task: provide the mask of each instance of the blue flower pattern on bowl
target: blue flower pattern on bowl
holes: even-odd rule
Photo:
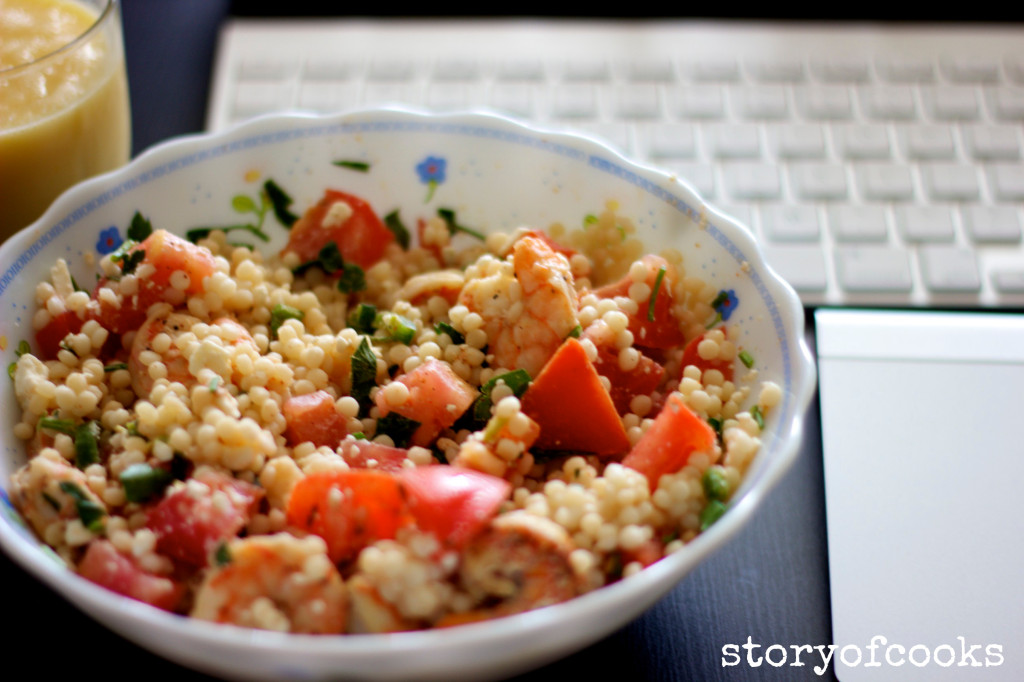
[[[442,157],[428,156],[416,166],[416,171],[419,176],[421,182],[428,185],[428,193],[424,201],[428,202],[432,199],[437,186],[444,183],[446,178],[446,159]]]
[[[122,245],[123,240],[116,226],[111,226],[101,230],[96,245],[96,250],[102,255],[106,255],[113,252]]]
[[[720,291],[718,296],[716,297],[714,307],[722,321],[728,321],[733,312],[739,306],[739,300],[734,289]]]

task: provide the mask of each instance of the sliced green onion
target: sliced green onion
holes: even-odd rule
[[[569,336],[571,338],[580,338],[583,330],[581,325],[578,324],[570,331]]]
[[[347,322],[349,327],[362,334],[372,334],[374,331],[374,325],[377,315],[377,310],[375,305],[365,303],[361,303],[349,314]]]
[[[765,428],[765,424],[764,417],[759,405],[755,405],[750,411],[751,416],[755,421],[760,429],[762,430]]]
[[[63,433],[72,437],[76,436],[76,425],[70,420],[53,417],[44,416],[39,419],[37,427],[41,429],[46,429]]]
[[[360,172],[368,172],[370,168],[370,164],[364,161],[350,160],[339,160],[331,162],[336,166]]]
[[[127,363],[121,362],[118,362],[109,364],[104,367],[104,372],[108,373],[120,370],[128,369]]]
[[[463,344],[465,340],[464,336],[453,327],[450,323],[441,321],[435,324],[435,331],[438,335],[447,334],[454,345]]]
[[[744,365],[748,368],[752,368],[755,362],[753,357],[750,353],[743,349],[738,355],[739,358]]]
[[[172,474],[164,469],[150,466],[149,464],[140,462],[131,465],[122,472],[119,478],[125,493],[126,499],[130,502],[140,503],[152,498],[162,492],[172,480]]]
[[[408,344],[415,338],[416,330],[415,324],[410,320],[399,314],[387,311],[380,314],[375,322],[378,332],[382,333],[381,340],[388,341],[396,341],[401,343]]]
[[[713,466],[708,468],[704,473],[702,477],[702,486],[707,499],[724,501],[728,499],[730,492],[729,485],[724,473],[720,467]]]
[[[649,322],[653,322],[655,318],[655,308],[656,300],[661,288],[664,277],[666,273],[666,266],[661,266],[657,273],[652,291],[649,301],[647,313],[647,319]]]
[[[101,430],[98,422],[91,420],[79,425],[75,431],[74,442],[76,454],[76,466],[83,470],[90,465],[99,462],[99,448],[98,441]]]

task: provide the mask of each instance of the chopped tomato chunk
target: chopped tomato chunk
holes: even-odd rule
[[[290,525],[319,536],[326,541],[330,558],[337,563],[355,558],[360,550],[378,540],[394,538],[398,529],[411,524],[413,518],[409,515],[401,485],[394,475],[381,471],[355,469],[347,471],[314,473],[300,480],[293,489],[288,502],[287,519]]]
[[[168,577],[156,575],[143,570],[129,557],[119,552],[109,540],[98,539],[91,542],[78,566],[78,572],[84,577],[95,583],[115,592],[172,612],[179,603],[185,591],[184,585]]]
[[[157,548],[160,553],[194,566],[205,566],[211,554],[221,542],[235,537],[247,524],[256,511],[264,493],[259,487],[211,470],[200,470],[191,482],[172,490],[151,510],[146,525],[157,535]]]
[[[606,456],[624,453],[629,449],[629,440],[611,397],[600,381],[600,377],[578,340],[570,337],[556,352],[522,396],[522,411],[540,425],[540,434],[535,444],[535,448],[587,452]]]
[[[343,457],[350,467],[357,469],[372,469],[380,471],[395,472],[401,471],[404,467],[404,463],[408,457],[408,453],[406,449],[389,446],[366,440],[359,440],[344,450]]]
[[[443,545],[452,549],[459,550],[485,527],[511,493],[511,484],[503,479],[474,470],[455,466],[429,466],[402,470],[399,476],[407,491],[409,508],[420,529],[434,534]]]
[[[411,441],[413,445],[427,446],[434,441],[443,429],[452,425],[471,406],[479,391],[455,373],[448,363],[429,358],[412,371],[400,376],[396,380],[406,385],[410,391],[408,397],[401,405],[392,406],[387,402],[386,391],[377,391],[375,402],[384,417],[392,411],[404,417],[419,422],[420,426],[412,434]]]
[[[701,334],[690,341],[684,349],[681,366],[684,370],[686,366],[692,365],[696,366],[700,369],[702,374],[709,369],[716,369],[720,371],[726,381],[733,381],[734,377],[734,361],[715,358],[709,360],[702,358],[698,350],[700,343],[705,339],[705,335]]]
[[[60,345],[68,334],[77,334],[81,329],[83,322],[74,311],[67,310],[54,317],[44,326],[36,331],[35,338],[43,360],[55,359],[60,349]]]
[[[649,395],[658,388],[665,374],[665,368],[641,352],[636,366],[630,370],[622,369],[618,353],[609,347],[598,348],[598,354],[594,364],[598,373],[608,379],[611,384],[610,395],[619,414],[625,414],[630,411],[633,398],[639,395]]]
[[[319,256],[321,249],[329,243],[334,242],[346,263],[353,263],[365,269],[379,261],[383,256],[387,247],[394,239],[394,235],[384,224],[366,201],[356,196],[339,191],[328,189],[317,204],[311,207],[292,227],[285,250],[296,253],[303,262],[315,261]]]
[[[674,392],[669,395],[664,407],[638,442],[622,461],[623,465],[646,475],[652,491],[656,490],[661,476],[678,472],[695,452],[712,452],[716,441],[716,435],[710,426],[686,405],[681,394]]]
[[[285,436],[288,444],[293,446],[303,442],[311,442],[318,446],[324,445],[335,448],[347,434],[347,418],[336,410],[334,400],[330,394],[322,389],[302,396],[292,396],[285,400],[282,409],[286,422]]]
[[[629,315],[629,330],[634,334],[634,345],[643,348],[668,349],[682,344],[685,340],[677,318],[671,313],[674,300],[672,291],[677,275],[675,268],[662,257],[654,255],[646,255],[642,259],[646,269],[645,282],[651,290],[651,294],[639,304],[637,312]],[[601,298],[628,297],[630,287],[633,282],[628,273],[623,279],[616,283],[599,288],[594,293]],[[659,273],[663,267],[664,273],[659,280]],[[653,296],[654,300],[653,308],[650,302]]]

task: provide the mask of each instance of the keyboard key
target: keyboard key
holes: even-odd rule
[[[904,240],[915,243],[953,241],[954,233],[952,214],[948,207],[928,205],[930,206],[899,206],[894,209],[896,224],[899,231]]]
[[[996,118],[1002,121],[1014,122],[1024,120],[1024,88],[1012,88],[1002,87],[990,89],[988,93],[989,106]]]
[[[672,60],[668,59],[643,59],[630,62],[627,67],[627,79],[634,82],[653,82],[666,83],[674,80],[675,76]]]
[[[819,240],[820,228],[817,210],[814,206],[804,205],[786,205],[782,206],[766,206],[761,209],[762,224],[766,237],[775,242],[815,242]]]
[[[702,82],[734,82],[739,80],[740,76],[739,65],[735,59],[720,57],[700,59],[688,65],[686,70],[695,81]]]
[[[827,286],[827,274],[824,253],[821,247],[816,245],[772,245],[764,247],[764,254],[768,263],[779,275],[799,292],[823,292]]]
[[[859,99],[863,110],[868,117],[877,120],[913,120],[917,114],[917,109],[912,90],[902,87],[871,86],[859,89]]]
[[[367,75],[368,79],[374,81],[388,82],[397,81],[411,81],[415,74],[415,69],[414,65],[411,61],[398,59],[377,59],[372,61],[369,67]]]
[[[910,292],[913,284],[908,255],[904,249],[880,246],[864,246],[862,247],[839,247],[835,252],[837,275],[840,286],[848,291],[856,293],[871,292],[882,292],[903,293]]]
[[[694,126],[690,124],[680,123],[658,123],[646,126],[647,138],[647,152],[650,157],[657,158],[693,158],[696,154],[696,142]]]
[[[751,60],[746,63],[747,70],[755,80],[763,82],[785,82],[794,83],[803,81],[805,77],[804,65],[801,59],[780,57],[772,59]]]
[[[794,94],[798,108],[805,117],[812,120],[848,120],[852,115],[852,101],[849,88],[842,86],[809,86],[798,88]]]
[[[843,157],[849,159],[872,159],[879,160],[891,158],[891,145],[887,127],[879,124],[867,125],[840,125],[833,128],[835,143],[839,154]]]
[[[526,82],[499,82],[492,87],[489,100],[491,106],[500,111],[509,113],[513,115],[529,118],[535,116],[535,86]]]
[[[910,159],[952,159],[955,155],[955,146],[952,128],[948,126],[923,124],[904,127],[901,131],[901,139],[904,152]]]
[[[608,63],[604,60],[600,59],[576,59],[567,61],[563,66],[562,71],[562,78],[567,81],[587,81],[600,82],[608,80],[610,75]]]
[[[553,90],[551,106],[552,115],[558,118],[596,118],[598,111],[598,101],[596,88],[586,84],[573,83],[571,84],[563,84]]]
[[[841,165],[824,163],[801,162],[789,165],[791,183],[797,197],[804,200],[838,200],[846,198],[848,193],[848,186],[845,168]]]
[[[658,86],[651,84],[632,84],[617,87],[615,91],[614,104],[616,116],[621,119],[652,119],[658,117],[660,113],[660,99]]]
[[[298,102],[301,109],[317,112],[330,112],[352,107],[358,104],[358,94],[356,85],[352,83],[338,83],[322,81],[304,82],[300,88]]]
[[[816,159],[825,157],[825,136],[823,126],[815,125],[789,124],[771,128],[775,153],[780,157],[790,159],[798,158],[803,159]]]
[[[925,190],[930,199],[937,201],[965,201],[978,199],[980,190],[977,172],[974,166],[958,164],[936,164],[927,164],[922,169],[922,173]]]
[[[779,86],[766,85],[735,88],[731,91],[731,97],[738,112],[743,118],[756,120],[763,119],[782,119],[788,115],[788,102],[785,87]]]
[[[1000,73],[999,62],[994,59],[983,57],[963,55],[945,57],[941,61],[940,67],[944,75],[950,80],[957,83],[993,83],[998,82]]]
[[[435,65],[433,72],[434,79],[441,81],[452,81],[465,82],[477,80],[480,76],[479,63],[477,60],[460,58],[441,58]]]
[[[715,175],[713,167],[707,164],[692,162],[673,162],[664,164],[667,170],[674,173],[682,180],[690,184],[697,193],[704,199],[711,199],[715,197],[716,189]]]
[[[330,56],[332,57],[312,57],[306,61],[301,78],[305,81],[342,81],[353,80],[359,74],[359,67],[355,62]]]
[[[866,199],[874,201],[903,201],[912,199],[914,195],[914,185],[911,170],[908,166],[894,164],[873,163],[859,165],[855,170],[860,189]]]
[[[975,88],[963,86],[949,86],[940,88],[929,88],[921,92],[929,114],[936,120],[949,121],[962,121],[975,120],[979,114],[979,106]]]
[[[980,291],[980,277],[974,251],[965,248],[942,246],[925,246],[919,252],[924,284],[929,290],[939,293],[966,293]]]
[[[736,200],[777,200],[781,194],[781,185],[778,167],[773,165],[750,163],[732,163],[723,169],[723,177],[728,194]]]
[[[832,233],[837,241],[844,242],[883,242],[887,240],[888,230],[885,210],[882,206],[866,205],[840,205],[831,207],[828,212],[828,218]]]
[[[996,198],[1003,201],[1024,201],[1024,168],[1016,164],[997,164],[990,167],[989,180],[992,191]]]
[[[1020,139],[1017,127],[1004,125],[979,125],[967,127],[963,130],[966,146],[972,158],[979,160],[1014,160],[1020,158]]]
[[[885,80],[892,83],[925,83],[933,81],[935,76],[935,67],[932,61],[926,58],[902,57],[879,58],[876,65],[879,75]]]
[[[992,282],[995,289],[1001,293],[1008,294],[1024,294],[1024,267],[1016,269],[1001,269],[992,272]]]
[[[496,75],[499,80],[506,81],[523,81],[538,82],[544,79],[545,73],[543,62],[539,59],[521,58],[503,60],[498,64]]]
[[[757,125],[750,124],[716,124],[705,127],[710,152],[715,158],[730,159],[755,159],[760,157],[761,153],[760,133]]]
[[[238,78],[242,80],[269,81],[283,80],[291,77],[299,70],[300,64],[299,60],[291,57],[271,52],[270,54],[256,57],[247,57],[240,62],[238,69]]]
[[[723,117],[725,112],[723,91],[719,86],[701,85],[697,86],[676,87],[669,90],[668,98],[669,108],[680,117],[685,118],[708,119],[718,119]]]
[[[811,70],[814,75],[824,81],[835,83],[861,83],[868,80],[870,66],[868,60],[858,57],[846,56],[823,59],[814,59],[811,64]]]
[[[992,207],[988,206],[968,206],[963,209],[963,222],[968,235],[973,242],[982,244],[987,243],[1016,243],[1021,241],[1022,231],[1019,213],[1015,207],[1005,206]]]

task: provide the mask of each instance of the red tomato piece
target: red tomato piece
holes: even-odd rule
[[[640,304],[636,313],[629,316],[629,330],[634,334],[634,345],[643,348],[668,349],[682,344],[685,340],[677,319],[671,312],[674,301],[672,290],[677,277],[676,270],[665,259],[655,255],[646,255],[641,259],[647,269],[646,284],[650,287],[654,301],[653,312],[650,308],[650,298]],[[632,280],[628,275],[618,282],[599,288],[594,292],[599,298],[628,297]],[[658,272],[665,267],[665,273],[658,284]]]
[[[44,326],[36,331],[35,338],[43,360],[55,359],[60,349],[60,345],[68,334],[77,334],[81,329],[83,322],[75,312],[66,310],[54,317]]]
[[[292,396],[285,400],[282,409],[286,422],[285,436],[289,445],[294,446],[303,442],[311,442],[318,446],[325,445],[334,449],[347,435],[346,417],[337,411],[333,397],[323,389],[301,396]]]
[[[383,257],[387,247],[395,238],[366,201],[356,196],[339,191],[328,189],[320,201],[309,209],[291,228],[288,243],[284,250],[296,253],[303,262],[313,261],[317,259],[322,248],[331,242],[336,243],[345,263],[353,263],[365,269],[373,265]],[[349,211],[339,211],[334,205],[340,202],[348,205]]]
[[[610,395],[619,414],[629,413],[632,399],[639,395],[649,395],[658,388],[665,374],[664,367],[642,353],[636,366],[631,370],[622,370],[617,353],[614,349],[603,347],[599,349],[594,365],[598,373],[608,379],[611,384]]]
[[[681,365],[684,370],[687,365],[693,365],[698,367],[702,373],[709,369],[716,369],[720,371],[726,381],[733,381],[734,377],[734,362],[717,359],[706,360],[699,355],[698,348],[700,342],[704,340],[706,335],[702,334],[690,341],[684,349]]]
[[[98,296],[99,290],[110,283],[106,278],[99,280],[92,296],[99,302],[99,311],[93,315],[107,329],[116,336],[138,328],[146,320],[148,308],[155,303],[171,299],[171,279],[174,272],[181,271],[188,275],[188,284],[183,293],[185,298],[204,292],[204,279],[216,272],[216,260],[209,251],[164,230],[155,230],[150,236],[132,249],[132,253],[142,250],[146,254],[137,269],[146,263],[154,267],[152,274],[139,280],[138,293],[122,300],[118,306]],[[181,294],[174,291],[172,303],[181,303]]]
[[[210,554],[223,541],[233,539],[247,524],[258,508],[264,492],[259,487],[214,471],[200,471],[193,479],[206,486],[186,486],[172,490],[151,509],[146,525],[157,535],[157,548],[160,553],[193,566],[206,566]]]
[[[712,452],[716,441],[716,435],[710,426],[686,405],[681,394],[674,392],[668,398],[664,407],[638,442],[622,461],[623,465],[631,468],[645,475],[652,491],[656,489],[661,476],[677,472],[685,465],[693,452]]]
[[[172,611],[176,608],[185,592],[184,585],[169,578],[144,571],[129,557],[119,552],[109,540],[97,539],[90,543],[78,567],[79,574],[97,584],[122,595],[144,602],[165,610]]]
[[[465,468],[453,466],[429,466],[402,470],[399,476],[407,491],[409,508],[420,529],[432,533],[446,547],[459,550],[488,524],[505,500],[509,498],[512,488],[508,481],[488,474]]]
[[[344,450],[343,457],[350,467],[358,469],[371,469],[389,472],[398,472],[402,470],[408,455],[408,451],[404,449],[385,445],[365,440],[358,440]]]
[[[398,479],[390,473],[365,469],[355,469],[347,471],[314,473],[300,480],[293,489],[288,502],[287,519],[290,525],[319,536],[327,543],[329,557],[336,563],[355,558],[360,550],[378,540],[394,538],[397,530],[412,523],[405,501],[404,491]]]
[[[586,452],[606,456],[621,454],[629,449],[629,440],[609,393],[602,384],[598,374],[579,341],[571,337],[558,349],[523,395],[522,411],[540,425],[540,434],[535,444],[535,448]]]
[[[411,371],[395,379],[409,387],[409,396],[401,406],[393,407],[387,403],[383,390],[377,392],[375,401],[383,417],[393,411],[404,417],[417,421],[420,425],[411,435],[411,443],[420,446],[429,446],[443,429],[452,425],[474,402],[478,391],[455,373],[448,363],[430,358]]]

